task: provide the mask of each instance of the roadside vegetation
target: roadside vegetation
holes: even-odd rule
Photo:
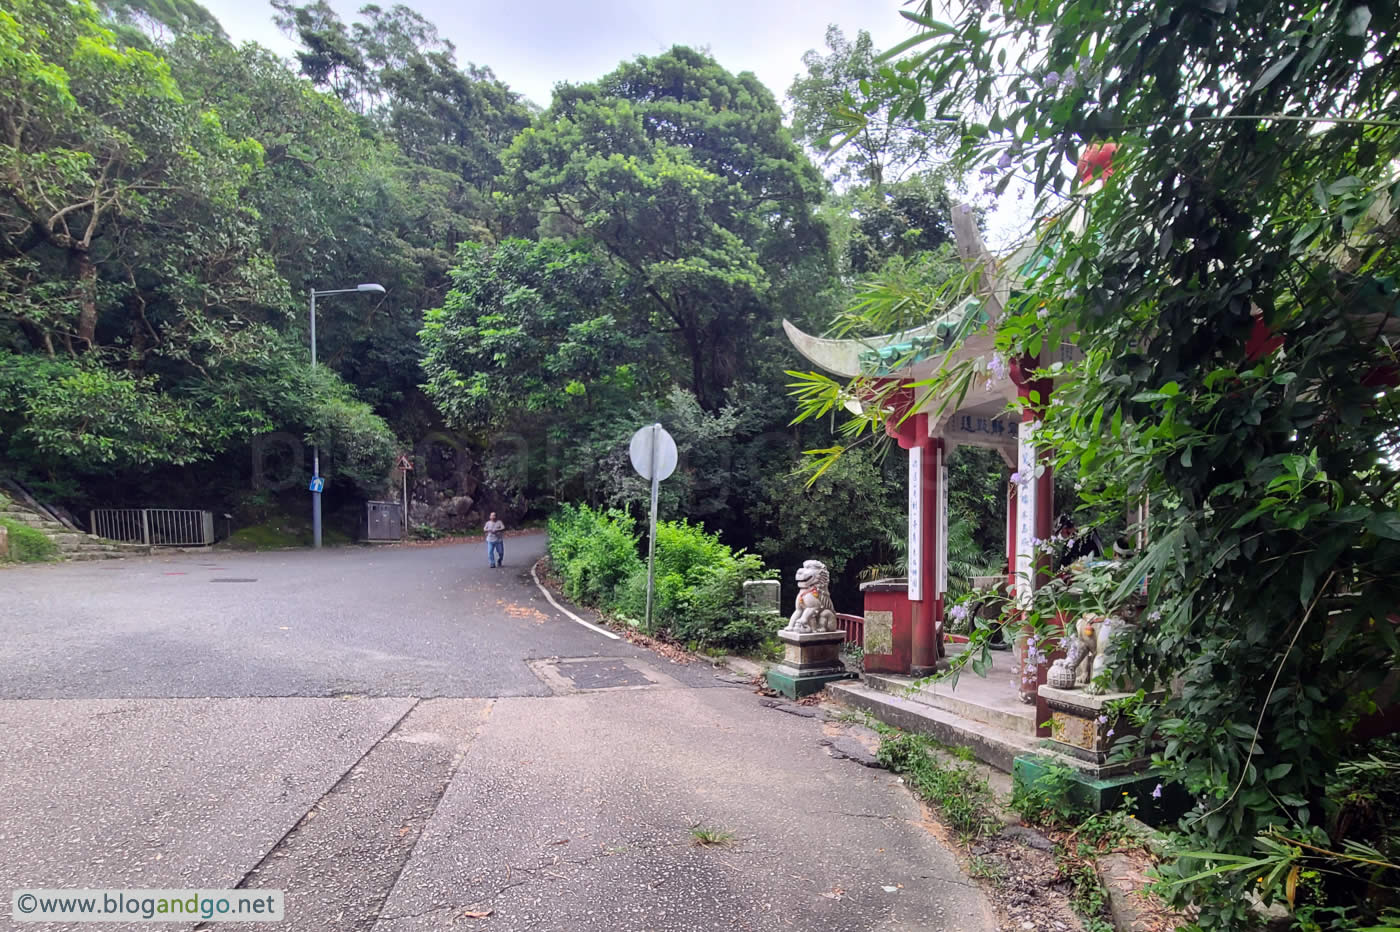
[[[744,611],[743,582],[773,577],[757,555],[735,551],[699,526],[679,521],[658,523],[655,556],[651,634],[675,641],[692,649],[722,648],[730,650],[749,650],[772,638],[780,624],[777,617],[753,616]],[[618,509],[597,510],[583,505],[563,507],[549,522],[549,557],[554,572],[561,578],[565,595],[630,625],[641,627],[646,613],[645,529],[628,514]]]
[[[43,562],[54,559],[58,554],[58,547],[42,533],[26,524],[12,519],[0,517],[0,526],[7,528],[8,542],[8,554],[5,559],[10,562],[24,563]]]

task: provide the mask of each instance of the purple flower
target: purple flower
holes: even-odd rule
[[[1108,721],[1107,715],[1102,714],[1097,719],[1098,723],[1102,724],[1106,724]]]
[[[966,605],[962,604],[958,604],[952,608],[950,614],[953,619],[961,621],[967,617],[968,613],[968,609]]]
[[[1072,88],[1076,80],[1076,73],[1074,67],[1068,66],[1060,76],[1060,80],[1066,89]]]
[[[1050,74],[1046,75],[1043,81],[1044,88],[1048,90],[1053,90],[1060,84],[1060,76],[1058,73],[1052,72]]]
[[[1027,637],[1027,644],[1029,648],[1034,648],[1038,640],[1033,636]]]
[[[1160,798],[1162,794],[1162,786],[1159,782],[1156,786],[1151,795],[1154,799],[1156,798]]]
[[[997,163],[996,168],[1003,171],[1009,169],[1013,163],[1012,157],[1008,151],[1004,151],[1001,155]]]
[[[1017,485],[1021,484],[1022,480],[1022,475],[1019,470],[1012,473],[1009,479],[1010,482]]]
[[[1149,621],[1155,622],[1160,620],[1162,616],[1161,610],[1155,610],[1148,615]]]
[[[1005,360],[998,355],[994,354],[988,362],[988,372],[993,376],[999,379],[1005,379],[1009,377],[1009,368]]]
[[[1115,732],[1115,728],[1111,728],[1106,732],[1106,737],[1110,737],[1114,736]]]

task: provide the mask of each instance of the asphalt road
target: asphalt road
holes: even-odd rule
[[[0,570],[0,927],[9,927],[10,891],[21,888],[246,888],[286,890],[285,930],[693,930],[982,930],[996,927],[990,909],[893,775],[833,757],[823,743],[850,733],[850,726],[766,707],[750,687],[702,663],[678,664],[575,623],[545,601],[528,574],[545,540],[534,534],[507,540],[507,567],[488,570],[482,546],[326,550],[321,552],[184,555]],[[18,929],[135,929],[134,924],[14,923]],[[732,836],[722,848],[694,845],[697,826]]]

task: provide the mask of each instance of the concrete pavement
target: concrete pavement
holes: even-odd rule
[[[487,570],[481,547],[457,546],[237,555],[189,555],[0,571],[0,928],[9,921],[9,891],[18,887],[245,887],[287,890],[286,929],[403,931],[432,929],[685,930],[693,929],[982,930],[996,927],[987,902],[923,822],[919,807],[892,775],[833,758],[819,742],[839,726],[766,709],[752,692],[700,664],[681,665],[579,626],[548,606],[526,574],[544,544],[540,535],[509,539],[507,569]],[[729,847],[697,848],[691,834],[696,825],[733,833]]]

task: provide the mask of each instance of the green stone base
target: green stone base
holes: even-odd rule
[[[770,688],[790,698],[800,698],[821,691],[828,683],[848,678],[851,674],[847,673],[826,673],[795,676],[777,669],[770,669],[766,675],[766,682]]]
[[[1098,778],[1071,767],[1072,775],[1068,793],[1072,804],[1096,812],[1102,812],[1120,808],[1126,799],[1133,799],[1135,817],[1150,825],[1162,825],[1173,821],[1189,808],[1190,800],[1180,788],[1174,785],[1164,786],[1158,797],[1152,795],[1161,782],[1159,778],[1150,774],[1138,773]],[[1055,760],[1031,755],[1015,757],[1012,771],[1014,787],[1018,790],[1027,789],[1043,776],[1050,767],[1060,765]]]

